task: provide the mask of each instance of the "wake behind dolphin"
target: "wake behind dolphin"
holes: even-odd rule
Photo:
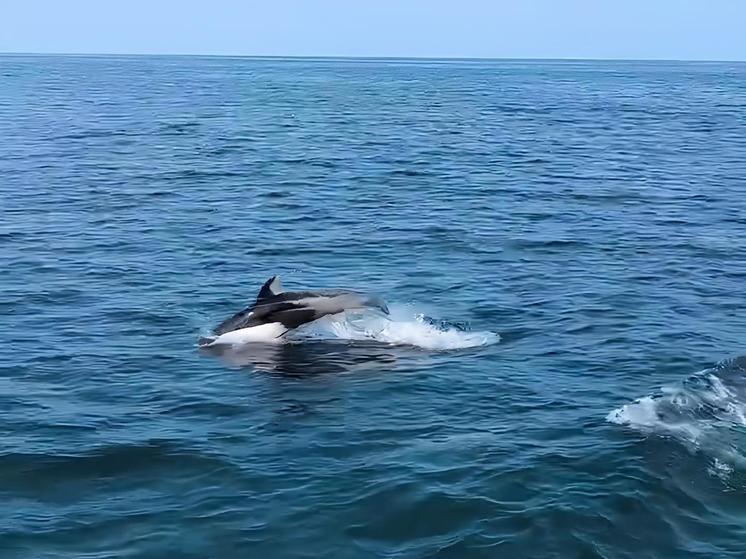
[[[200,339],[200,345],[232,345],[251,342],[267,342],[276,341],[291,330],[329,315],[335,315],[353,309],[374,309],[388,314],[389,310],[381,299],[347,290],[340,290],[284,292],[279,276],[272,276],[262,287],[254,304],[224,321],[215,328],[213,337]]]

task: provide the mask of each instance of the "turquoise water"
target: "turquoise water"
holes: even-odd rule
[[[16,558],[193,557],[404,557],[741,558],[746,556],[746,376],[744,281],[746,277],[746,64],[686,63],[247,59],[239,58],[0,56],[0,295],[0,556]],[[393,319],[358,315],[317,325],[284,345],[243,347],[218,355],[198,351],[197,337],[253,300],[262,282],[278,272],[288,289],[345,287],[378,293],[390,304]]]

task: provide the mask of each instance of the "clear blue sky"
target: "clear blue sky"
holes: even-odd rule
[[[181,53],[186,54],[471,57],[690,59],[746,60],[746,0],[198,0],[2,0],[0,11],[0,52],[131,53]]]

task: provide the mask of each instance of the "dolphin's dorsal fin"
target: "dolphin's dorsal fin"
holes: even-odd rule
[[[264,283],[258,295],[257,300],[258,301],[277,295],[283,292],[281,281],[279,276],[275,275]]]

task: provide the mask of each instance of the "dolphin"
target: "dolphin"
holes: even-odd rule
[[[284,291],[279,276],[275,275],[264,283],[256,299],[255,303],[222,322],[213,331],[213,336],[199,339],[199,344],[203,346],[275,341],[291,330],[328,315],[338,314],[350,309],[376,309],[388,315],[389,311],[384,301],[377,297],[342,289],[329,290],[288,292]]]

